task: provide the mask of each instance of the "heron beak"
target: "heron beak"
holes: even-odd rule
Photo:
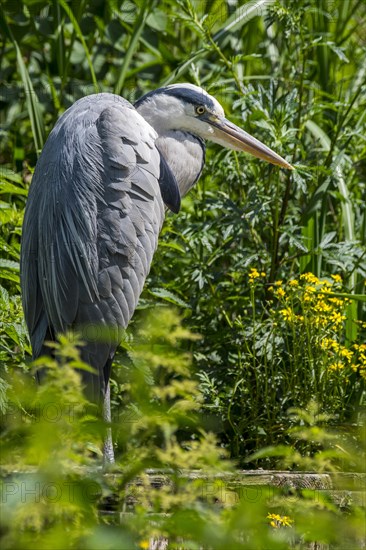
[[[247,133],[243,130],[225,118],[221,118],[208,115],[206,120],[213,130],[211,140],[224,146],[239,151],[244,151],[260,159],[287,169],[293,170],[295,168],[285,160],[283,158],[261,142]]]

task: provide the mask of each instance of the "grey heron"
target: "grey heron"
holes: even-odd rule
[[[232,149],[249,152],[259,158],[284,168],[291,169],[291,165],[261,142],[227,120],[219,102],[199,87],[189,84],[176,84],[160,88],[145,95],[133,106],[120,96],[107,93],[87,96],[77,101],[61,116],[49,136],[36,166],[29,192],[23,226],[21,254],[21,279],[23,306],[34,358],[40,357],[47,349],[45,342],[55,340],[58,334],[71,329],[79,331],[85,344],[81,350],[81,358],[96,371],[81,373],[88,397],[95,402],[103,402],[108,410],[111,365],[120,339],[120,330],[126,327],[133,314],[149,270],[167,208],[178,213],[181,199],[197,181],[204,165],[206,139]],[[106,458],[113,461],[113,450],[109,447]]]

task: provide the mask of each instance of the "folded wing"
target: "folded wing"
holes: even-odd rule
[[[99,94],[81,99],[64,113],[49,136],[34,174],[27,204],[23,228],[21,262],[23,305],[35,358],[44,352],[44,341],[70,328],[79,330],[86,344],[82,351],[83,359],[97,370],[98,375],[83,374],[90,397],[97,400],[103,395],[108,378],[111,359],[120,340],[121,330],[126,327],[135,309],[151,264],[164,216],[164,206],[159,185],[160,167],[160,155],[155,145],[156,133],[126,100],[111,94]]]

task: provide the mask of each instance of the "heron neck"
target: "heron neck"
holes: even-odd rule
[[[185,195],[197,181],[204,165],[205,155],[205,147],[203,141],[199,138],[187,132],[175,130],[169,130],[159,135],[156,143],[159,149],[164,156],[177,181],[181,196]]]

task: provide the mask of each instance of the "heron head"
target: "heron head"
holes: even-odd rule
[[[135,106],[139,113],[151,124],[158,134],[171,130],[182,130],[219,144],[228,148],[249,153],[260,159],[287,169],[294,169],[289,163],[268,147],[225,118],[224,110],[217,100],[200,87],[190,84],[173,84],[150,92],[137,101]]]

